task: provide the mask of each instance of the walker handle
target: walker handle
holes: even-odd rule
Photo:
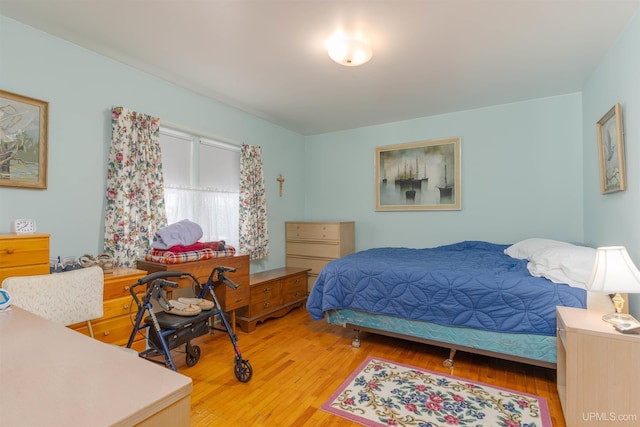
[[[155,272],[141,278],[133,285],[132,285],[130,289],[133,290],[133,288],[152,282],[157,279],[161,279],[171,277],[179,277],[183,276],[183,273],[179,271],[158,271],[160,272]]]

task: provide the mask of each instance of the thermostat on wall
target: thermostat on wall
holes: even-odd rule
[[[36,225],[35,220],[31,219],[15,219],[11,225],[11,229],[13,233],[23,234],[30,233],[36,233]]]

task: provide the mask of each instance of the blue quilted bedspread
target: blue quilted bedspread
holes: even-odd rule
[[[377,314],[383,314],[441,324],[503,332],[555,335],[555,306],[586,307],[586,291],[532,276],[527,269],[527,261],[512,258],[504,254],[505,245],[474,241],[468,241],[440,247],[424,249],[396,248],[379,248],[362,251],[330,262],[320,273],[308,298],[307,309],[313,319],[321,320],[326,310],[346,308]]]

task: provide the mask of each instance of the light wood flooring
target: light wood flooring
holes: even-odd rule
[[[179,371],[193,379],[193,392],[191,398],[191,426],[356,426],[359,425],[320,410],[321,406],[359,364],[370,355],[408,364],[443,373],[452,374],[442,363],[449,353],[447,349],[371,334],[361,334],[362,346],[356,349],[351,346],[352,333],[340,327],[311,319],[303,307],[281,318],[269,320],[258,326],[255,332],[248,334],[238,330],[238,345],[244,358],[249,360],[253,368],[253,378],[247,383],[238,382],[233,372],[234,351],[227,333],[218,331],[191,341],[201,347],[200,361],[193,367],[186,367],[184,354],[177,352],[184,347],[171,351]],[[564,421],[555,383],[555,370],[459,352],[455,356],[453,375],[541,396],[547,399],[554,427],[565,427]]]

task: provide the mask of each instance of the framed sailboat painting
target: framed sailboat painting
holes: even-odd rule
[[[461,158],[460,137],[449,138],[378,147],[375,150],[375,211],[432,210],[461,210]]]
[[[624,148],[621,105],[619,103],[613,106],[596,124],[597,133],[600,171],[600,181],[601,193],[604,194],[626,190],[626,184],[625,157]]]
[[[47,102],[0,90],[0,186],[34,189],[47,189],[47,134],[48,106]]]

